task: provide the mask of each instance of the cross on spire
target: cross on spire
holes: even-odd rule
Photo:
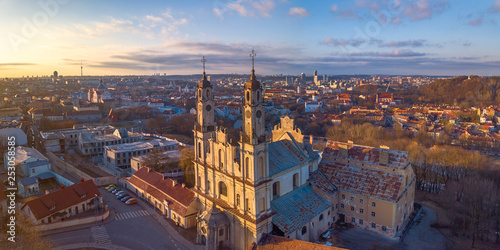
[[[201,61],[203,64],[203,73],[205,73],[205,62],[207,61],[203,55],[203,57]]]
[[[252,59],[252,73],[254,70],[254,62],[256,54],[253,48],[252,50],[252,54],[251,52],[250,56]]]

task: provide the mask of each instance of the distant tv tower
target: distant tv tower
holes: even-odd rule
[[[81,59],[81,77],[83,77],[83,62]]]

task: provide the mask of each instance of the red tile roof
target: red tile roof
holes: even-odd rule
[[[145,190],[149,194],[161,201],[168,201],[168,207],[180,215],[185,217],[188,206],[195,200],[194,192],[169,178],[164,177],[162,174],[151,170],[149,168],[143,167],[132,175],[129,180],[129,183],[140,189]]]
[[[347,159],[350,159],[365,162],[372,164],[378,165],[380,158],[380,152],[385,150],[388,154],[388,163],[386,166],[391,168],[404,169],[408,166],[408,152],[404,151],[393,150],[377,148],[333,141],[328,141],[325,149],[323,153],[324,158],[340,158],[339,149],[339,145],[346,145],[348,148],[348,155]]]
[[[61,210],[64,210],[81,202],[88,200],[95,199],[95,195],[100,196],[100,193],[96,186],[92,180],[88,180],[83,182],[72,185],[40,197],[27,202],[26,206],[27,205],[30,209],[34,215],[37,220],[41,219],[57,212]],[[56,208],[52,210],[49,209],[53,206]],[[86,195],[83,198],[82,195]]]

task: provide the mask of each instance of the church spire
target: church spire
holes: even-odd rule
[[[201,62],[203,63],[203,75],[201,80],[198,85],[199,88],[204,88],[211,87],[211,85],[207,78],[205,70],[205,64],[207,60],[203,55]]]
[[[201,79],[206,80],[207,80],[206,75],[205,69],[205,65],[206,61],[207,61],[205,57],[203,56],[201,61],[203,64],[203,78]]]
[[[256,54],[253,48],[252,50],[252,54],[251,52],[250,56],[252,59],[252,68],[250,80],[256,79],[255,73],[254,64]]]

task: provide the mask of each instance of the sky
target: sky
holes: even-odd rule
[[[463,1],[457,0],[353,0],[349,1],[235,0],[135,1],[128,0],[88,1],[64,0],[0,0],[0,77],[39,76],[51,75],[54,70],[61,75],[80,75],[80,65],[83,64],[83,75],[107,75],[198,74],[202,72],[202,56],[207,57],[206,74],[235,73],[249,73],[251,69],[250,50],[255,49],[255,69],[257,74],[312,74],[315,69],[320,74],[475,75],[491,76],[500,74],[500,0]]]

